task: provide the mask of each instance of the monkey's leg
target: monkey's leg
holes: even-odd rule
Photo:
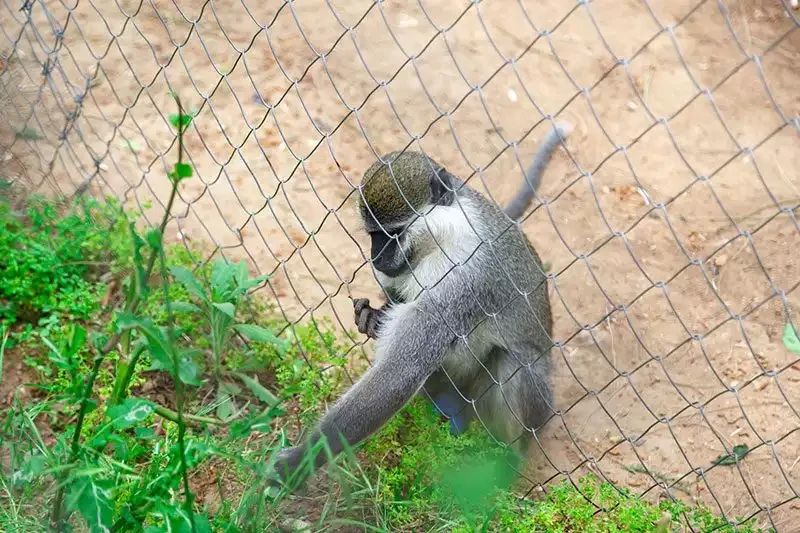
[[[484,370],[476,382],[477,388],[476,394],[480,398],[475,402],[480,420],[484,423],[495,438],[511,445],[521,456],[525,456],[533,437],[533,431],[540,429],[552,413],[554,408],[548,374],[548,362],[543,358],[537,362],[534,356],[528,357],[516,356],[501,348],[493,348],[491,355],[491,377]]]
[[[440,369],[433,373],[426,381],[420,393],[430,401],[434,406],[449,422],[452,434],[459,435],[466,430],[470,421],[474,415],[473,407],[461,395],[467,396],[468,391],[458,391],[443,370]]]

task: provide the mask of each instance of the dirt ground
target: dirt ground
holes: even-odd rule
[[[800,199],[800,49],[799,12],[785,13],[780,0],[598,0],[583,2],[492,0],[478,3],[431,0],[415,3],[328,0],[294,2],[168,0],[64,3],[50,0],[33,5],[30,25],[13,2],[0,7],[1,54],[15,50],[0,81],[13,104],[2,113],[19,134],[5,158],[21,177],[45,189],[72,192],[78,187],[123,198],[156,221],[169,186],[163,173],[177,155],[166,117],[176,111],[167,91],[176,91],[197,115],[185,145],[197,175],[183,184],[170,237],[214,245],[213,252],[248,259],[255,270],[274,273],[267,290],[290,322],[328,316],[337,328],[353,329],[351,296],[379,298],[380,292],[365,263],[365,243],[353,205],[353,185],[379,152],[419,148],[502,204],[520,184],[523,166],[550,127],[545,114],[574,123],[568,146],[552,160],[524,229],[555,276],[550,288],[555,317],[554,386],[560,411],[540,436],[543,452],[532,458],[522,489],[591,471],[640,493],[660,498],[662,482],[674,498],[700,499],[728,517],[753,516],[781,531],[800,531],[800,365],[780,340],[787,320],[800,325],[800,227],[797,216]],[[754,449],[738,466],[711,466],[716,458],[739,443]],[[370,350],[354,335],[354,362]]]

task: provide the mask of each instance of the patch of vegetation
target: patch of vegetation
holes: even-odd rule
[[[135,217],[112,202],[87,201],[73,206],[33,197],[18,211],[0,197],[0,361],[24,361],[33,383],[13,391],[0,416],[0,531],[68,531],[220,531],[329,530],[340,526],[367,531],[493,531],[546,532],[682,531],[687,525],[701,531],[755,531],[748,525],[731,526],[705,508],[672,501],[650,504],[616,487],[589,477],[553,486],[537,501],[514,497],[515,460],[480,429],[455,437],[429,404],[417,398],[360,448],[361,465],[344,456],[327,470],[337,484],[316,491],[312,480],[309,498],[291,499],[284,491],[265,487],[272,455],[289,438],[295,439],[297,423],[309,424],[349,381],[344,370],[348,345],[333,334],[331,324],[314,320],[287,328],[269,304],[250,295],[269,277],[252,277],[244,264],[220,259],[198,265],[199,251],[161,243],[165,226],[179,184],[194,172],[182,159],[182,133],[193,121],[180,109],[170,119],[178,137],[178,161],[166,178],[173,190],[161,225],[142,234]],[[20,385],[20,376],[0,373],[0,384]]]
[[[8,202],[0,202],[0,249],[4,250],[0,262],[0,320],[9,323],[21,322],[35,324],[40,320],[54,314],[64,315],[65,320],[85,320],[98,310],[99,296],[105,292],[106,284],[97,275],[111,258],[108,247],[109,231],[99,231],[94,220],[102,213],[99,205],[90,201],[65,216],[60,215],[58,205],[40,198],[32,198],[22,212],[14,210]],[[112,203],[106,211],[113,209]]]
[[[732,526],[703,506],[690,506],[678,501],[665,500],[656,505],[641,499],[624,489],[590,476],[548,487],[548,492],[539,500],[521,499],[513,495],[516,461],[495,444],[485,431],[469,431],[457,437],[450,434],[449,426],[427,402],[417,398],[364,447],[372,466],[367,468],[369,477],[377,480],[372,497],[380,504],[385,528],[390,531],[420,531],[445,530],[462,533],[474,531],[535,532],[661,532],[684,531],[689,524],[695,531],[749,532],[760,531],[748,524]]]

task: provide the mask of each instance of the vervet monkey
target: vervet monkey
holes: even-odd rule
[[[305,442],[278,453],[276,469],[283,478],[291,474],[323,435],[334,456],[377,431],[419,391],[450,418],[453,431],[458,432],[476,415],[494,437],[524,454],[534,434],[553,412],[549,378],[552,319],[546,280],[538,255],[516,223],[531,201],[550,157],[572,128],[565,124],[551,131],[536,154],[521,188],[504,211],[430,158],[418,152],[389,153],[365,172],[359,190],[359,212],[371,240],[371,261],[377,279],[389,298],[381,309],[370,308],[368,300],[353,301],[359,331],[375,338],[375,364],[326,412]],[[315,455],[315,468],[325,463],[325,453]]]

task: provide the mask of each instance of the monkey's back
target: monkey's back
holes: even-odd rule
[[[481,244],[468,263],[473,275],[468,277],[475,283],[473,290],[485,317],[495,315],[489,320],[496,325],[498,340],[506,344],[531,346],[541,353],[547,351],[552,344],[552,318],[547,283],[547,277],[542,268],[542,262],[534,247],[515,222],[509,219],[498,206],[473,189],[465,186],[457,194],[470,218],[474,220],[473,228],[479,235]],[[476,211],[473,217],[469,216],[469,211]]]

